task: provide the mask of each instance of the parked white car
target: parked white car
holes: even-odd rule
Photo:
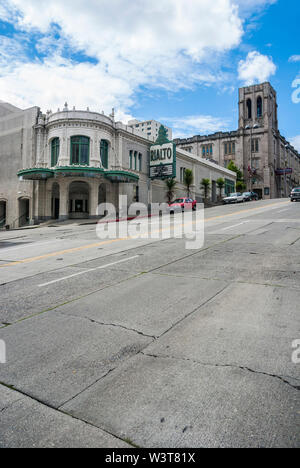
[[[245,196],[241,193],[233,193],[223,199],[223,201],[224,204],[241,203],[245,202],[246,200]]]

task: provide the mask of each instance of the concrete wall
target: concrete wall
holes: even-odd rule
[[[39,109],[35,107],[24,111],[18,109],[6,104],[0,103],[0,199],[7,199],[7,215],[6,224],[17,224],[17,218],[24,214],[19,211],[19,204],[18,200],[22,197],[31,199],[30,206],[32,211],[33,183],[26,181],[19,181],[17,177],[17,172],[24,167],[32,167],[36,164],[34,158],[35,136],[33,126],[35,125]]]

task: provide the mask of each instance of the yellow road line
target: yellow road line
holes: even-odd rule
[[[98,247],[116,242],[130,240],[134,239],[130,236],[127,237],[107,240],[108,241],[103,241],[98,243],[88,244],[87,245],[50,253],[38,256],[16,261],[11,262],[6,264],[0,265],[0,268],[9,267],[21,264],[29,263],[40,260],[53,257],[62,255],[64,254],[77,252]],[[259,208],[254,208],[245,210],[241,210],[237,212],[217,216],[205,219],[205,222],[214,220],[233,216],[239,214],[260,210],[265,207],[261,207]],[[267,206],[267,208],[275,206],[279,203],[283,205],[289,202],[279,202]],[[161,232],[165,229],[160,229],[155,232]]]

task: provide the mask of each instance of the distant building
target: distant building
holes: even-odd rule
[[[155,120],[151,120],[145,121],[142,122],[135,119],[128,122],[128,126],[137,130],[141,131],[146,137],[147,138],[153,141],[155,141],[158,135],[158,133],[159,129],[162,124],[159,122]],[[167,131],[168,139],[172,141],[172,132],[171,128],[167,127],[164,124],[164,126]]]
[[[239,129],[231,132],[220,132],[210,135],[199,135],[188,138],[174,140],[178,148],[181,148],[196,155],[200,158],[207,158],[216,162],[223,167],[227,167],[229,162],[233,161],[238,168],[242,170],[248,190],[252,190],[258,193],[259,197],[264,199],[287,197],[293,187],[300,186],[300,156],[298,152],[280,133],[278,127],[277,106],[277,97],[276,92],[268,82],[258,85],[250,86],[239,89]]]
[[[166,202],[166,183],[160,179],[150,180],[150,148],[154,143],[147,135],[136,127],[128,126],[114,120],[114,112],[109,116],[97,112],[69,109],[67,104],[56,112],[42,113],[39,106],[24,110],[0,101],[0,228],[8,225],[12,228],[44,221],[89,218],[99,218],[98,205],[105,202],[113,204],[118,211],[119,195],[127,195],[129,205],[136,200],[145,204]],[[200,185],[202,178],[210,178],[212,188],[212,200],[215,201],[218,193],[216,181],[220,178],[224,178],[226,182],[226,190],[234,190],[236,178],[235,173],[178,148],[174,166],[178,184],[175,197],[187,196],[183,181],[185,169],[193,169],[195,182],[191,189],[191,195],[199,199],[202,195]]]

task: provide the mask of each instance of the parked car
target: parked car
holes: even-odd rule
[[[238,192],[239,193],[232,193],[227,197],[223,198],[223,203],[226,204],[238,203],[242,203],[246,201],[244,196],[243,194]]]
[[[171,214],[173,214],[176,212],[188,211],[191,210],[195,211],[197,207],[197,201],[190,198],[179,198],[170,203],[168,209]]]
[[[244,192],[243,195],[245,197],[245,201],[254,201],[252,200],[257,201],[259,199],[258,194],[254,192]]]
[[[291,202],[296,201],[300,201],[300,187],[296,188],[294,188],[291,193],[290,195],[291,201]]]

